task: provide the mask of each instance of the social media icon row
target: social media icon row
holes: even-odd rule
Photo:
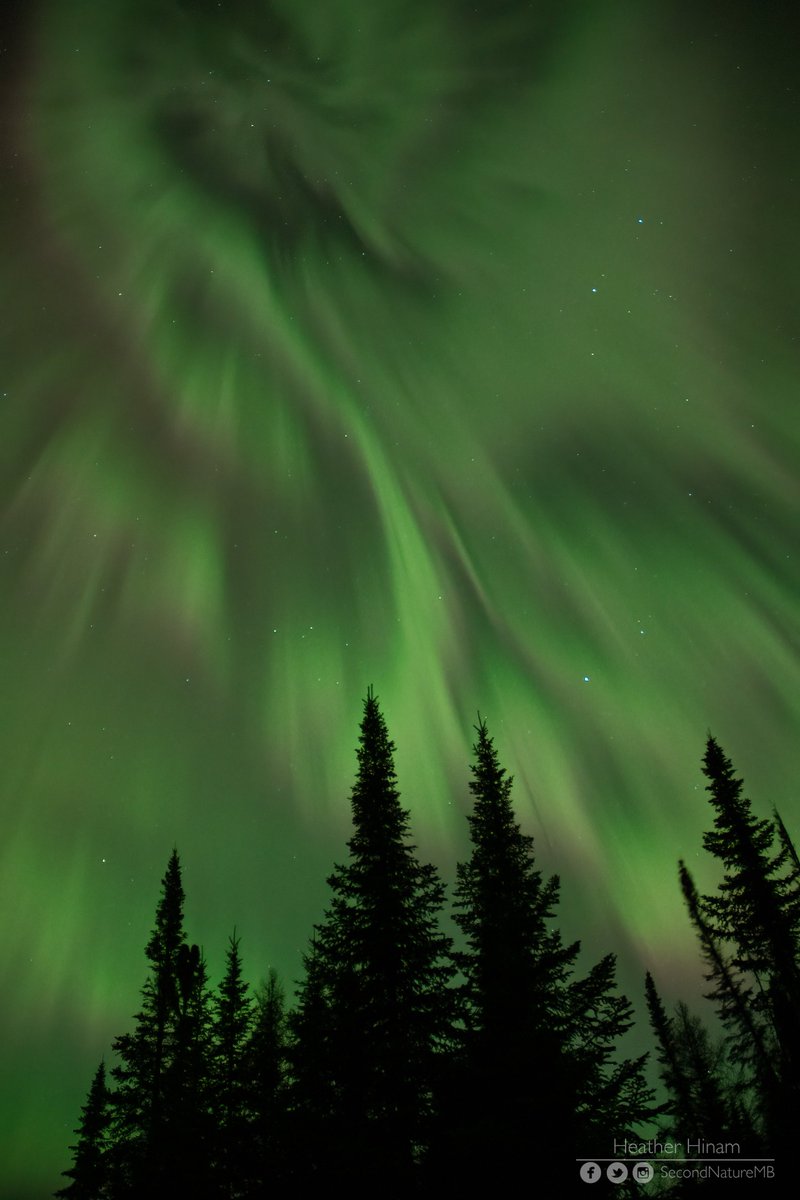
[[[610,1162],[606,1168],[605,1175],[612,1183],[621,1184],[629,1177],[629,1170],[626,1164],[622,1162]],[[635,1163],[630,1172],[633,1179],[638,1183],[646,1183],[653,1179],[654,1172],[653,1167],[648,1162]],[[603,1173],[602,1169],[596,1162],[584,1162],[580,1169],[580,1178],[587,1183],[594,1183],[599,1181]]]

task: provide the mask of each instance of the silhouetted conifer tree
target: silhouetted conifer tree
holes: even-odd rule
[[[715,1001],[729,1034],[731,1060],[750,1070],[760,1098],[765,1134],[773,1148],[788,1144],[793,1135],[789,1114],[800,1104],[800,1026],[796,1017],[800,1007],[800,873],[794,848],[782,822],[756,818],[728,759],[714,739],[709,736],[703,762],[710,802],[715,812],[714,829],[704,835],[704,847],[722,863],[725,872],[716,894],[699,896],[685,865],[680,863],[681,886],[709,968],[707,977],[714,985],[709,997]]]
[[[458,864],[453,917],[464,935],[467,948],[454,956],[464,981],[460,989],[463,1041],[447,1116],[450,1144],[441,1159],[482,1182],[515,1177],[538,1151],[542,1155],[546,1145],[560,1149],[573,1131],[577,1078],[567,1052],[570,1030],[565,983],[578,952],[577,944],[565,948],[558,930],[551,926],[560,885],[556,876],[545,882],[535,865],[532,838],[523,834],[515,820],[511,800],[512,780],[500,764],[485,722],[479,722],[469,787],[475,803],[468,820],[473,850],[469,861]]]
[[[715,985],[707,997],[716,1003],[722,1022],[730,1032],[729,1049],[731,1060],[752,1071],[761,1088],[773,1088],[777,1082],[769,1047],[767,1030],[750,1003],[752,987],[726,954],[705,917],[701,898],[685,863],[681,860],[679,864],[680,883],[691,921],[698,935],[702,953],[708,967],[705,978]]]
[[[722,862],[726,872],[716,895],[703,897],[703,906],[715,937],[735,946],[734,966],[752,976],[757,985],[753,998],[756,1008],[767,1013],[778,1040],[787,1073],[800,1066],[795,1060],[797,1013],[800,1009],[800,898],[796,873],[787,870],[787,861],[793,848],[781,821],[780,850],[775,851],[776,826],[770,821],[753,817],[749,800],[742,796],[742,782],[735,777],[732,765],[713,738],[709,737],[702,770],[709,780],[707,787],[715,812],[714,829],[704,835],[704,847]]]
[[[577,1133],[582,1153],[599,1153],[608,1146],[609,1133],[615,1139],[638,1140],[637,1127],[657,1114],[653,1090],[647,1085],[644,1070],[648,1055],[631,1058],[621,1057],[618,1042],[633,1026],[633,1007],[628,998],[616,992],[616,956],[609,954],[599,961],[585,977],[569,984],[571,1036],[569,1052],[575,1063]]]
[[[164,1175],[172,1195],[186,1195],[199,1200],[216,1195],[212,1170],[216,1140],[213,1119],[212,1060],[213,1017],[211,992],[208,986],[206,964],[198,946],[183,946],[179,961],[179,1001],[174,1042],[174,1053],[166,1075],[164,1104],[167,1153]]]
[[[70,1200],[107,1200],[108,1164],[107,1158],[109,1117],[109,1094],[106,1082],[105,1064],[101,1062],[93,1079],[76,1133],[78,1137],[77,1143],[69,1148],[74,1152],[72,1167],[61,1173],[73,1182],[53,1194]]]
[[[305,975],[297,991],[295,1007],[288,1013],[287,1024],[289,1037],[287,1051],[289,1074],[288,1150],[291,1174],[311,1180],[331,1170],[342,1156],[341,1145],[345,1130],[338,1104],[337,1078],[338,1060],[333,999],[335,983],[333,967],[321,950],[316,932],[304,957]]]
[[[270,968],[267,978],[256,993],[252,1030],[245,1052],[247,1099],[250,1177],[263,1187],[278,1181],[285,1173],[287,1156],[286,1079],[287,1033],[284,992],[275,970]]]
[[[693,1110],[692,1095],[692,1081],[687,1073],[684,1058],[681,1054],[676,1037],[674,1019],[668,1016],[649,970],[645,978],[645,996],[651,1025],[657,1044],[656,1056],[660,1067],[660,1076],[668,1097],[663,1111],[672,1117],[676,1128],[693,1129],[691,1115]]]
[[[454,956],[464,980],[461,990],[463,1029],[460,1052],[455,1058],[436,1157],[440,1173],[492,1184],[517,1178],[535,1168],[537,1185],[545,1190],[562,1187],[577,1155],[598,1152],[588,1141],[599,1124],[606,1147],[609,1133],[623,1137],[630,1126],[649,1115],[651,1094],[644,1083],[641,1059],[619,1063],[615,1061],[616,1041],[631,1024],[629,1001],[614,994],[614,957],[601,960],[585,980],[569,982],[580,946],[564,946],[559,930],[551,925],[558,899],[559,881],[555,876],[545,881],[535,864],[533,839],[520,831],[511,802],[512,781],[499,761],[484,720],[479,722],[470,785],[475,807],[468,818],[473,849],[469,861],[458,865],[454,918],[465,936],[466,949]]]
[[[253,1003],[243,976],[238,940],[234,932],[230,939],[226,960],[226,971],[214,1001],[215,1016],[212,1036],[211,1065],[211,1089],[215,1131],[214,1176],[221,1196],[235,1198],[243,1195],[249,1176],[248,1160],[251,1152],[247,1049],[252,1027]]]
[[[668,1016],[649,972],[646,977],[646,997],[651,1023],[657,1042],[657,1058],[661,1068],[660,1073],[668,1098],[662,1110],[670,1116],[670,1132],[677,1141],[685,1139],[687,1131],[707,1141],[744,1140],[753,1146],[754,1129],[748,1106],[747,1081],[739,1072],[732,1070],[722,1043],[713,1041],[704,1023],[682,1002],[677,1003],[673,1016]]]
[[[142,1007],[135,1017],[135,1030],[116,1039],[113,1047],[120,1060],[111,1073],[118,1087],[112,1092],[112,1148],[110,1152],[114,1198],[139,1197],[147,1189],[160,1188],[165,1192],[179,1185],[197,1187],[193,1194],[203,1198],[208,1192],[208,1105],[206,1096],[210,1018],[206,971],[198,947],[186,945],[183,924],[184,896],[178,852],[173,850],[163,881],[154,929],[144,951],[152,967],[142,990]]]
[[[408,840],[408,815],[400,806],[393,761],[394,747],[371,689],[365,701],[358,753],[358,775],[352,791],[353,833],[348,864],[336,866],[329,882],[334,895],[307,962],[308,974],[293,1024],[297,1045],[293,1058],[299,1097],[336,1136],[320,1144],[335,1161],[324,1165],[329,1179],[336,1170],[363,1180],[391,1179],[397,1189],[412,1178],[428,1134],[437,1053],[449,1030],[449,940],[437,928],[444,892],[433,866],[420,865]],[[312,1045],[320,1051],[316,1071],[308,1056]]]

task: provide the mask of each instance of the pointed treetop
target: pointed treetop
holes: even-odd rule
[[[82,1106],[79,1126],[75,1130],[79,1141],[69,1148],[74,1152],[72,1168],[61,1173],[73,1181],[53,1194],[66,1200],[74,1200],[106,1194],[105,1187],[107,1180],[106,1156],[110,1093],[106,1083],[105,1063],[101,1060],[91,1084],[86,1103]]]
[[[363,715],[360,729],[358,757],[360,762],[365,751],[373,751],[379,747],[391,753],[395,750],[394,744],[389,738],[385,720],[381,712],[378,700],[374,693],[372,685],[369,685],[363,704]]]
[[[730,866],[735,865],[746,872],[758,869],[768,855],[774,839],[774,826],[768,819],[758,819],[753,815],[750,800],[742,795],[743,781],[735,775],[734,767],[714,738],[709,735],[703,760],[703,773],[710,782],[705,786],[716,814],[714,820],[715,831],[704,834],[704,848]]]
[[[523,864],[533,857],[533,837],[523,834],[516,819],[511,797],[513,778],[501,764],[486,722],[479,714],[479,723],[475,728],[479,738],[473,748],[474,760],[470,766],[472,777],[468,785],[474,799],[473,812],[467,817],[472,842],[481,853],[493,856],[496,851],[502,854],[513,853],[521,869],[526,869]],[[539,873],[533,873],[532,878],[539,880]]]
[[[477,797],[481,795],[485,785],[494,785],[505,800],[510,794],[513,783],[513,776],[507,776],[506,769],[500,765],[499,758],[492,739],[488,732],[487,722],[478,715],[478,724],[474,727],[479,738],[473,749],[475,760],[471,765],[471,772],[474,778],[469,783],[470,791]]]
[[[688,1109],[688,1084],[680,1063],[675,1044],[674,1019],[668,1016],[651,974],[648,970],[645,979],[645,992],[650,1024],[658,1044],[657,1058],[661,1068],[661,1079],[672,1096],[673,1104],[676,1100],[682,1116]],[[669,1111],[668,1104],[665,1109]]]
[[[396,836],[405,832],[408,817],[400,807],[393,757],[395,745],[389,737],[386,724],[371,684],[365,699],[357,752],[358,770],[351,794],[353,820],[357,837],[371,828],[385,827],[388,818]]]
[[[239,948],[241,939],[237,935],[235,925],[233,934],[229,936],[229,944],[226,953],[226,968],[225,975],[219,987],[220,994],[224,1000],[244,996],[249,987],[243,978],[243,967],[241,953]]]
[[[185,940],[183,925],[183,908],[185,895],[181,879],[181,868],[177,849],[173,848],[162,882],[162,889],[156,912],[156,924],[145,950],[147,957],[158,968],[172,963],[180,947]]]
[[[454,897],[454,919],[470,945],[462,966],[474,963],[477,974],[489,981],[479,986],[503,993],[511,989],[521,996],[524,986],[536,987],[545,974],[555,984],[578,953],[576,947],[562,948],[558,931],[547,926],[558,900],[559,884],[557,875],[544,882],[535,861],[533,836],[523,834],[512,807],[511,793],[513,780],[501,765],[485,721],[479,717],[469,788],[474,798],[473,812],[468,817],[472,850],[469,861],[457,864],[457,881]]]
[[[714,737],[709,733],[704,754],[702,772],[710,780],[705,789],[712,795],[712,803],[717,803],[717,798],[726,800],[730,803],[740,803],[742,781],[735,776],[733,766]]]

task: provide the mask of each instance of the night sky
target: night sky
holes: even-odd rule
[[[798,202],[800,134],[796,58],[779,6],[611,0],[261,0],[54,0],[7,11],[1,44],[0,733],[2,839],[0,1164],[4,1197],[44,1196],[56,1186],[95,1065],[136,1013],[159,886],[173,843],[183,859],[189,939],[203,944],[216,983],[234,923],[253,983],[274,964],[291,990],[334,861],[344,859],[361,701],[372,683],[397,746],[396,769],[418,847],[450,883],[467,844],[468,764],[479,709],[515,782],[516,808],[546,870],[562,874],[561,925],[596,957],[612,949],[641,1015],[642,971],[650,966],[668,1000],[699,995],[702,971],[677,884],[679,855],[711,887],[700,835],[710,824],[699,761],[710,729],[745,779],[760,816],[774,803],[798,835],[798,500]]]

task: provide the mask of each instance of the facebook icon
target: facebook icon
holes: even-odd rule
[[[585,1182],[591,1183],[598,1182],[601,1176],[601,1171],[599,1165],[593,1162],[584,1162],[580,1169],[580,1177]]]

